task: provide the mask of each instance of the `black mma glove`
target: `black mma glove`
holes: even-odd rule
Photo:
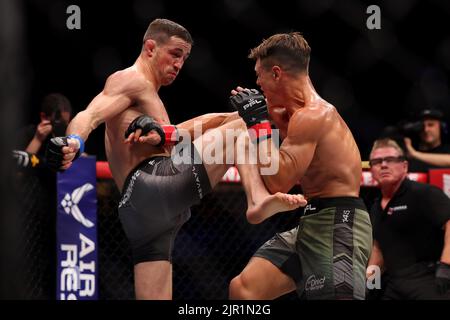
[[[450,289],[450,265],[442,262],[439,262],[437,265],[435,275],[436,282],[438,289],[441,294],[443,294],[447,293]]]
[[[260,141],[271,137],[271,126],[269,120],[269,114],[264,95],[255,89],[249,89],[241,91],[237,94],[230,97],[230,103],[235,108],[246,123],[249,130],[249,133],[253,141]]]
[[[143,136],[153,130],[157,132],[161,139],[160,143],[157,145],[158,147],[176,144],[179,140],[179,136],[178,131],[176,127],[172,125],[161,125],[155,121],[152,117],[145,115],[141,115],[133,120],[127,129],[125,133],[125,138],[128,138],[129,135],[137,130],[137,129],[141,129],[142,131],[141,135]]]
[[[45,156],[48,167],[56,171],[63,171],[60,168],[64,159],[64,153],[62,152],[62,148],[68,145],[68,138],[77,139],[79,142],[79,148],[73,161],[77,159],[84,150],[84,142],[82,138],[77,135],[70,135],[65,137],[57,137],[50,139],[47,147]]]

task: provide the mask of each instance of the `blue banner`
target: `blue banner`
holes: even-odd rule
[[[91,157],[82,157],[73,162],[72,166],[69,170],[57,174],[57,222],[56,226],[57,238],[57,285],[56,300],[95,300],[98,296],[97,276],[98,272],[97,253],[97,208],[96,185],[96,158]]]

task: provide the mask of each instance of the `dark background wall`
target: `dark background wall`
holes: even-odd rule
[[[246,58],[250,48],[254,47],[264,38],[274,33],[294,30],[303,32],[312,49],[310,75],[319,94],[335,105],[352,130],[360,147],[363,158],[367,157],[371,144],[385,125],[394,124],[426,106],[435,106],[447,111],[450,105],[449,88],[450,52],[450,1],[429,1],[407,0],[368,2],[356,0],[277,1],[233,0],[200,2],[195,1],[132,0],[128,1],[30,0],[23,4],[25,36],[25,48],[29,85],[26,97],[24,123],[37,122],[40,101],[45,94],[56,91],[66,94],[72,102],[75,112],[81,111],[102,88],[106,77],[112,72],[132,65],[140,52],[142,37],[150,21],[158,17],[171,19],[185,26],[194,37],[195,45],[183,71],[173,85],[162,89],[161,94],[174,124],[200,114],[230,110],[226,100],[230,90],[236,85],[255,86],[254,63]],[[368,30],[366,26],[366,7],[371,4],[378,4],[381,9],[381,30]],[[81,30],[67,30],[66,25],[66,9],[71,3],[81,7]],[[95,132],[88,141],[86,150],[104,160],[103,141],[103,129]]]

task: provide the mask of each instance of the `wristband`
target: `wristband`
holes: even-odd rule
[[[179,142],[179,136],[177,128],[173,125],[163,125],[161,126],[164,132],[164,135],[165,137],[163,145],[167,146],[168,145],[173,145]]]
[[[85,144],[83,139],[79,136],[75,134],[70,134],[72,135],[67,136],[67,138],[77,139],[79,142],[79,152],[80,154],[84,152],[84,146]]]
[[[248,131],[249,133],[250,139],[254,142],[258,142],[271,138],[272,129],[269,121],[265,121],[254,125],[250,127]]]

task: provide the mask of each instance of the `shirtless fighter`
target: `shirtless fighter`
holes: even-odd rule
[[[313,299],[365,299],[365,271],[372,245],[371,223],[364,203],[359,197],[360,180],[362,168],[359,150],[349,129],[333,105],[322,99],[314,89],[308,74],[310,48],[301,33],[274,34],[251,51],[249,57],[256,60],[255,67],[257,82],[266,98],[255,89],[250,90],[239,87],[232,91],[231,102],[248,125],[251,121],[249,113],[267,103],[271,119],[281,131],[280,136],[284,139],[278,151],[267,154],[271,161],[279,161],[278,174],[262,176],[265,185],[271,193],[288,192],[299,180],[308,203],[297,228],[274,236],[257,251],[242,272],[230,282],[230,299],[272,299],[295,290],[302,297]]]

